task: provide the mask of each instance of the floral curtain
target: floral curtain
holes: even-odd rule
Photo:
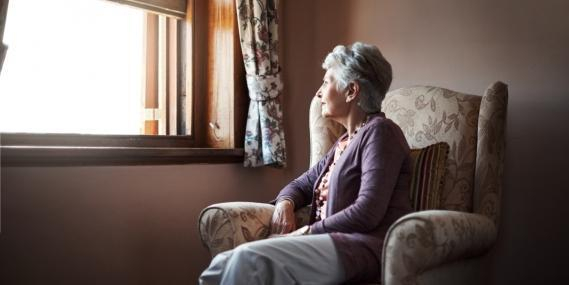
[[[250,102],[246,127],[245,140],[245,156],[244,165],[248,167],[254,167],[266,165],[273,165],[283,168],[286,164],[285,142],[282,118],[282,111],[280,101],[283,86],[280,76],[280,67],[278,59],[278,0],[236,0],[239,31],[249,92]]]

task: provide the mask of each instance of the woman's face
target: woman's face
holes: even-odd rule
[[[346,92],[342,92],[336,89],[337,83],[333,69],[328,69],[324,76],[322,85],[318,90],[316,94],[321,100],[322,108],[322,116],[326,118],[341,118],[348,115],[349,109],[349,105],[346,99]]]

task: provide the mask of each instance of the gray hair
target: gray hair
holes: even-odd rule
[[[381,104],[390,86],[392,79],[392,69],[390,64],[384,57],[376,46],[359,42],[357,42],[350,46],[338,45],[326,57],[322,65],[325,70],[333,69],[336,73],[337,79],[336,89],[341,90],[345,90],[351,82],[357,81],[360,86],[360,98],[358,104],[365,113],[376,113],[381,111]]]

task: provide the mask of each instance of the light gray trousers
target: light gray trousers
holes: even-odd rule
[[[243,244],[234,249],[220,253],[213,259],[210,265],[202,274],[199,279],[199,284],[205,285],[214,284],[299,284],[341,284],[344,280],[344,271],[331,237],[327,233],[317,235],[310,235],[290,237],[283,237],[261,240]]]

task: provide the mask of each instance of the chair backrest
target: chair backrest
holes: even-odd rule
[[[388,93],[383,103],[383,110],[387,116],[401,127],[411,148],[421,148],[437,142],[447,142],[450,147],[445,177],[445,186],[441,195],[441,209],[480,213],[486,215],[496,223],[498,219],[501,193],[504,152],[504,136],[507,102],[507,87],[504,83],[496,82],[487,89],[483,96],[465,94],[438,87],[418,86],[394,90]],[[320,100],[315,97],[311,103],[310,114],[311,165],[317,162],[327,151],[341,134],[345,131],[342,126],[330,120],[321,117]]]

